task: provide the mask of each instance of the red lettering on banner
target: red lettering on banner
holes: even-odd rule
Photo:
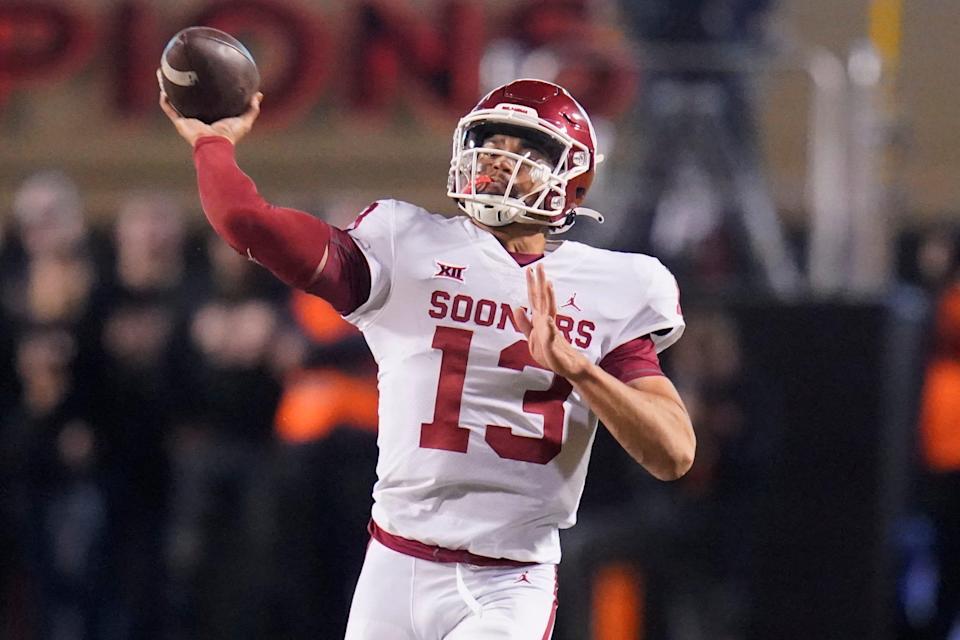
[[[209,5],[208,9],[197,16],[194,23],[207,25],[235,35],[243,42],[254,44],[254,54],[263,73],[262,91],[271,108],[264,111],[265,120],[271,122],[288,121],[304,113],[315,104],[329,77],[332,56],[330,36],[317,19],[294,4],[275,0],[226,0]]]
[[[96,21],[67,0],[9,0],[0,5],[0,92],[38,80],[59,79],[89,63],[95,53],[107,60],[105,86],[117,111],[127,116],[154,115],[156,90],[153,72],[166,41],[183,26],[203,24],[229,31],[250,46],[260,66],[269,108],[264,111],[264,121],[296,120],[323,99],[335,100],[342,111],[360,110],[366,123],[374,115],[383,120],[403,104],[416,110],[418,120],[449,127],[450,117],[467,109],[478,98],[480,63],[487,44],[486,27],[493,23],[485,4],[463,0],[435,0],[425,12],[419,0],[355,0],[347,10],[338,12],[336,33],[324,26],[323,17],[296,0],[224,0],[190,3],[198,9],[178,16],[175,23],[163,21],[155,4],[146,0],[125,0],[105,5]],[[625,43],[609,28],[598,27],[582,2],[546,2],[530,0],[515,10],[495,17],[527,53],[534,56],[540,47],[557,58],[559,69],[555,80],[569,89],[596,115],[617,115],[632,97],[636,78]],[[91,35],[95,29],[103,35],[95,52]],[[335,61],[342,61],[343,70],[334,74]]]
[[[579,99],[587,111],[593,115],[613,116],[624,112],[633,101],[638,81],[638,72],[632,56],[624,43],[623,35],[610,28],[605,28],[595,23],[589,3],[583,0],[531,0],[520,5],[510,23],[520,26],[520,38],[531,46],[548,48],[554,55],[559,68],[554,81],[563,86]]]
[[[350,95],[354,106],[368,114],[385,115],[404,97],[415,103],[421,115],[446,116],[450,110],[462,111],[476,102],[479,89],[479,65],[483,50],[483,3],[454,1],[443,3],[433,19],[426,17],[422,9],[406,2],[379,0],[365,0],[357,9],[357,29],[350,59],[356,61],[356,67],[346,76],[352,80]]]
[[[33,0],[0,3],[0,105],[8,92],[30,82],[62,77],[79,68],[86,63],[92,50],[91,23],[85,13],[79,13],[76,7],[67,8],[56,3]]]
[[[160,33],[156,12],[151,5],[133,1],[119,3],[108,31],[110,40],[116,43],[113,47],[116,53],[111,57],[112,63],[108,69],[109,83],[112,92],[111,101],[122,115],[133,116],[155,111],[157,107],[157,84],[154,72],[158,65],[160,54],[151,47],[143,45]]]

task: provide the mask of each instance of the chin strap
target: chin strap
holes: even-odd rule
[[[579,207],[574,209],[574,213],[578,216],[583,216],[588,217],[595,220],[597,223],[602,224],[605,219],[603,215],[599,212],[595,210],[587,208]]]
[[[564,233],[570,229],[574,224],[577,217],[582,216],[594,219],[597,223],[602,224],[605,218],[601,213],[595,210],[583,207],[577,207],[568,213],[564,224],[559,227],[548,227],[548,233],[552,235]]]

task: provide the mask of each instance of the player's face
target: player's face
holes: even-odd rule
[[[476,192],[491,195],[503,195],[515,169],[516,159],[500,154],[487,154],[480,152],[477,158],[479,175],[491,178],[490,182],[478,186]],[[544,167],[547,175],[551,172],[552,165],[546,153],[523,138],[504,134],[494,134],[484,141],[482,148],[505,150],[523,156]],[[529,163],[522,163],[511,190],[511,195],[518,197],[534,190],[539,184]]]

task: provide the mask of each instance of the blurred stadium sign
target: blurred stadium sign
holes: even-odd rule
[[[192,169],[182,144],[158,110],[155,71],[165,41],[183,26],[206,23],[234,34],[250,47],[261,69],[265,96],[263,115],[250,142],[241,151],[245,165],[257,178],[312,208],[318,201],[356,213],[367,201],[390,194],[442,211],[449,206],[443,187],[449,161],[449,137],[460,114],[505,73],[531,74],[567,85],[595,115],[615,116],[631,106],[637,82],[633,58],[621,26],[583,0],[491,0],[480,3],[463,0],[165,0],[3,0],[0,11],[0,216],[19,181],[34,171],[55,166],[67,172],[82,186],[90,216],[107,220],[126,190],[139,187],[167,189],[192,206],[196,201]]]
[[[490,23],[509,23],[516,40],[536,46],[557,45],[557,52],[576,45],[578,56],[557,56],[550,73],[566,83],[600,116],[627,107],[633,85],[626,47],[609,47],[610,38],[596,38],[596,18],[583,2],[476,3],[459,0],[438,0],[426,3],[409,0],[359,0],[332,6],[327,3],[307,4],[293,0],[190,1],[159,4],[145,0],[101,3],[99,7],[60,0],[18,0],[0,6],[0,109],[16,92],[64,83],[96,68],[97,81],[115,114],[132,118],[156,111],[156,88],[153,76],[164,42],[184,25],[215,26],[240,38],[252,50],[263,73],[269,106],[264,119],[288,122],[300,119],[319,103],[362,113],[367,118],[385,118],[402,105],[415,108],[420,115],[445,117],[474,105],[481,90],[480,69]],[[536,8],[537,20],[514,20]]]

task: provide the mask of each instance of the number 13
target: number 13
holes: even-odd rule
[[[436,328],[432,347],[441,351],[442,355],[433,422],[421,424],[420,447],[467,453],[470,430],[459,425],[464,383],[473,331],[442,326]],[[523,398],[523,412],[542,415],[543,419],[543,438],[535,438],[514,435],[508,426],[486,425],[485,440],[498,455],[503,458],[545,465],[559,454],[562,444],[564,413],[563,403],[573,389],[568,380],[555,374],[551,386],[545,390],[527,390]],[[520,340],[501,350],[498,366],[518,371],[528,367],[544,369],[531,358],[526,340]]]

